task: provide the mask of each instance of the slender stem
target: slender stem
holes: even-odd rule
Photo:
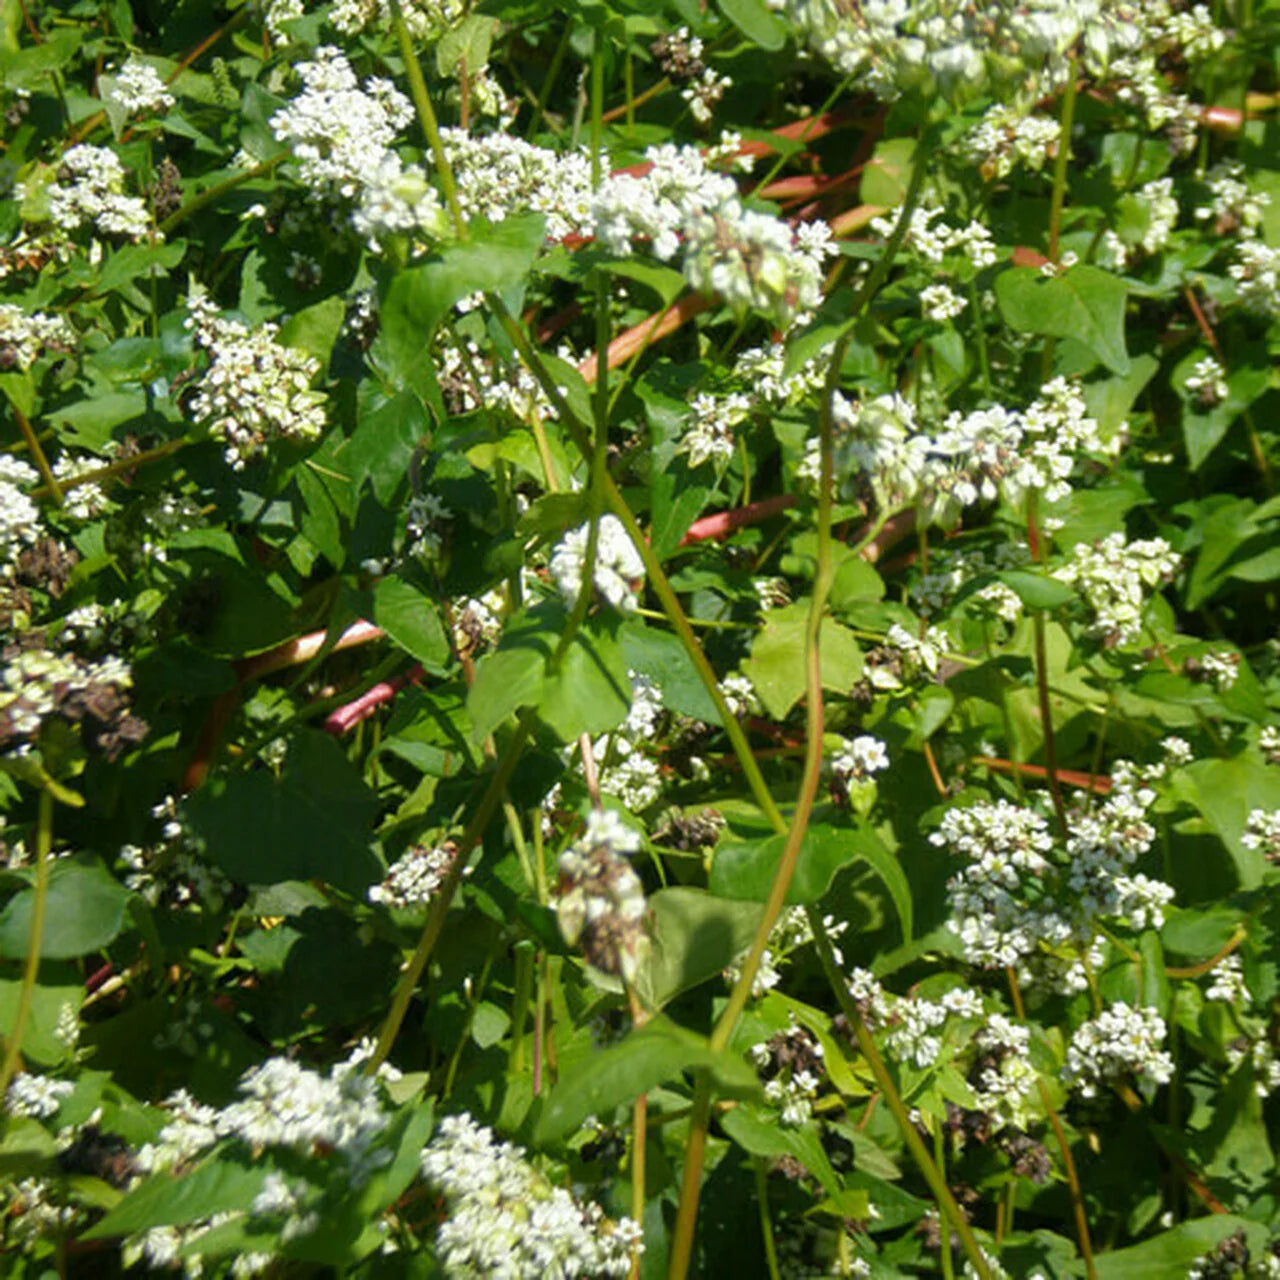
[[[0,1102],[6,1097],[8,1088],[16,1072],[21,1055],[21,1048],[32,1005],[38,976],[47,901],[52,833],[53,795],[46,789],[40,792],[37,820],[35,877],[28,946],[22,982],[13,1022],[9,1032],[3,1063],[0,1067]]]
[[[180,207],[159,225],[159,231],[167,237],[182,223],[215,202],[228,192],[250,181],[270,173],[280,164],[290,157],[286,153],[281,153],[251,168],[235,174],[195,196]]]
[[[753,1161],[756,1185],[756,1191],[766,1263],[770,1280],[780,1280],[775,1241],[768,1201],[768,1187],[766,1166],[762,1157],[755,1157]]]
[[[952,1256],[951,1231],[944,1229],[940,1231],[940,1263],[944,1280],[954,1280],[954,1264]],[[934,1155],[940,1174],[945,1182],[945,1141],[942,1126],[935,1122],[933,1137]]]
[[[16,403],[11,398],[10,407],[38,470],[45,481],[45,488],[60,507],[64,504],[63,492],[55,476],[31,423]]]
[[[554,85],[558,82],[562,63],[568,48],[570,32],[573,24],[567,20],[555,49],[540,93],[537,98],[533,115],[526,132],[526,138],[531,140],[536,132],[537,126],[544,114]]]
[[[1033,614],[1034,656],[1039,713],[1042,727],[1047,781],[1060,832],[1065,837],[1067,830],[1067,815],[1058,772],[1056,738],[1052,717],[1046,647],[1046,625],[1044,611],[1036,609]],[[1036,560],[1043,565],[1047,557],[1047,548],[1038,529],[1034,491],[1028,497],[1027,511],[1028,543]]]
[[[685,1142],[678,1215],[671,1239],[667,1280],[684,1280],[691,1262],[701,1178],[711,1110],[711,1082],[709,1073],[704,1069],[696,1073],[688,1131]]]
[[[616,119],[625,117],[629,123],[634,123],[634,110],[673,86],[669,78],[664,77],[648,89],[633,97],[629,93],[625,104],[603,113],[602,119],[604,123],[609,123]]]
[[[1089,1280],[1095,1280],[1096,1273],[1086,1209],[1082,1189],[1068,1139],[1043,1079],[1037,1074],[1038,1090],[1061,1154],[1072,1203],[1078,1243]],[[1006,971],[1012,1001],[1019,1020],[1025,1021],[1026,1015],[1024,1003],[1014,970],[1010,967]]]
[[[1058,263],[1062,215],[1065,199],[1068,169],[1071,156],[1071,139],[1077,96],[1077,66],[1076,57],[1073,52],[1068,61],[1068,77],[1063,96],[1061,122],[1055,163],[1049,222],[1047,255],[1051,262]]]
[[[467,224],[461,209],[456,184],[450,163],[444,147],[437,119],[410,34],[405,23],[400,0],[391,0],[391,12],[396,35],[411,93],[425,134],[431,147],[446,202],[450,212],[457,238],[463,240],[467,239]]]
[[[993,1280],[990,1266],[969,1225],[908,1114],[900,1094],[851,994],[836,962],[821,912],[812,906],[806,910],[813,931],[815,949],[842,1011],[854,1033],[861,1052],[920,1172],[930,1189],[944,1221],[958,1236],[965,1254],[980,1280]]]

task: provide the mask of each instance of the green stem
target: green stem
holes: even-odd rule
[[[963,1215],[944,1179],[909,1116],[900,1094],[851,994],[835,960],[821,911],[809,906],[806,910],[814,936],[815,949],[839,1005],[855,1035],[860,1050],[919,1170],[933,1195],[943,1221],[944,1234],[948,1227],[958,1235],[964,1252],[980,1280],[993,1280],[990,1266],[978,1243],[970,1225]]]
[[[775,1241],[768,1200],[767,1172],[763,1158],[756,1156],[753,1160],[756,1185],[756,1190],[767,1269],[770,1280],[780,1280]]]
[[[181,224],[218,200],[226,193],[250,181],[270,173],[280,164],[289,158],[288,153],[282,153],[251,168],[235,174],[195,196],[180,207],[159,225],[159,231],[167,237]]]
[[[7,1095],[7,1091],[16,1072],[21,1055],[21,1048],[33,1001],[39,970],[42,940],[46,913],[52,833],[53,796],[47,789],[40,792],[37,820],[34,894],[30,922],[30,933],[21,989],[0,1072],[0,1105]]]
[[[568,48],[572,22],[566,21],[559,40],[556,47],[541,90],[536,101],[534,113],[526,132],[526,139],[532,140],[538,124],[544,115],[553,87],[558,81],[562,64]]]
[[[431,147],[446,202],[450,212],[457,238],[464,241],[467,237],[467,225],[461,209],[455,180],[443,143],[438,123],[412,40],[404,20],[400,0],[391,0],[391,12],[396,35],[411,93],[425,134]]]
[[[944,1280],[954,1280],[954,1265],[952,1255],[951,1234],[949,1230],[942,1230],[940,1234],[940,1261]],[[940,1174],[945,1182],[945,1142],[942,1126],[935,1122],[933,1138],[934,1142],[934,1155]]]
[[[64,505],[63,491],[56,478],[40,443],[38,437],[29,420],[16,403],[11,398],[10,406],[33,460],[45,483],[45,489],[55,500],[58,506]]]
[[[1053,264],[1058,262],[1062,214],[1065,201],[1067,172],[1071,156],[1071,139],[1077,95],[1077,65],[1074,53],[1068,61],[1068,78],[1064,92],[1057,152],[1055,162],[1048,234],[1047,256]]]

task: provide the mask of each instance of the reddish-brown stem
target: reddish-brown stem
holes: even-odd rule
[[[940,797],[945,798],[948,794],[948,790],[937,763],[936,758],[929,741],[925,740],[922,745],[924,757],[933,783]]]
[[[796,505],[799,499],[796,495],[783,494],[749,504],[743,507],[702,517],[693,523],[681,541],[680,546],[694,545],[705,540],[728,538],[737,529],[753,524],[759,523]]]
[[[330,713],[324,724],[325,731],[336,736],[342,735],[372,715],[378,707],[392,700],[405,685],[417,681],[424,673],[421,664],[416,664],[407,671],[389,680],[379,682],[357,698]]]
[[[1193,966],[1179,967],[1166,967],[1165,972],[1168,977],[1179,979],[1195,979],[1209,972],[1239,947],[1247,935],[1244,929],[1238,929],[1223,947],[1208,959]]]
[[[608,349],[608,366],[611,371],[624,363],[645,346],[667,336],[711,306],[711,301],[700,294],[689,294],[679,299],[662,313],[656,323],[653,317],[648,318],[611,340]],[[577,369],[588,384],[593,384],[596,376],[597,360],[594,353],[580,363]]]
[[[1058,769],[1056,775],[1059,781],[1070,786],[1104,795],[1109,793],[1112,788],[1112,780],[1108,776],[1092,775],[1073,770]],[[971,763],[1004,772],[1043,779],[1047,779],[1050,773],[1044,766],[1015,762],[1001,758],[979,756],[972,759]]]

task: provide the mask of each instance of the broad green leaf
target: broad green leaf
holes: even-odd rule
[[[538,704],[543,696],[546,664],[558,641],[558,629],[547,625],[547,617],[562,618],[562,611],[537,614],[509,624],[497,649],[481,658],[476,667],[476,677],[467,697],[467,711],[471,721],[472,740],[479,745],[510,715],[521,708]]]
[[[878,144],[872,157],[864,169],[860,189],[861,203],[893,209],[902,204],[905,198],[917,144],[913,138],[894,138]]]
[[[899,861],[870,826],[862,822],[855,828],[841,828],[819,824],[811,825],[805,833],[786,901],[793,904],[816,904],[825,895],[837,871],[857,861],[865,862],[883,882],[898,911],[905,942],[910,940],[913,930],[913,909],[910,887]],[[785,835],[772,835],[758,841],[726,843],[716,851],[709,882],[711,891],[721,897],[763,902],[767,899],[786,839]]]
[[[847,1215],[857,1217],[867,1212],[868,1197],[865,1191],[850,1191],[845,1188],[832,1166],[819,1138],[816,1127],[811,1124],[794,1127],[782,1125],[769,1111],[741,1104],[720,1117],[721,1126],[736,1143],[751,1154],[774,1159],[787,1155],[799,1161],[818,1181],[827,1195],[847,1206]]]
[[[1028,608],[1050,610],[1055,609],[1075,599],[1076,593],[1073,587],[1047,575],[1020,569],[1002,571],[998,576],[999,581],[1011,589]]]
[[[763,0],[719,0],[720,7],[728,19],[752,42],[767,50],[773,51],[781,48],[787,39],[788,31],[786,23],[772,11]]]
[[[1236,1231],[1243,1230],[1252,1251],[1265,1247],[1268,1232],[1262,1224],[1228,1214],[1218,1214],[1185,1222],[1151,1239],[1130,1247],[1095,1255],[1098,1280],[1167,1280],[1171,1277],[1185,1275],[1192,1263]]]
[[[1252,888],[1260,883],[1266,862],[1260,850],[1246,847],[1242,842],[1249,814],[1255,809],[1270,810],[1280,809],[1280,769],[1267,763],[1252,748],[1231,759],[1204,759],[1195,761],[1173,775],[1176,792],[1197,810],[1224,843],[1235,864],[1241,887]]]
[[[742,664],[768,713],[776,719],[783,719],[804,693],[806,683],[804,653],[809,604],[802,599],[789,606],[769,612],[752,646],[751,656]],[[822,687],[846,694],[861,676],[863,667],[862,654],[853,633],[832,618],[823,619],[820,637]]]
[[[369,846],[377,801],[333,739],[319,732],[304,732],[290,738],[289,753],[279,778],[264,769],[214,777],[184,802],[185,815],[194,835],[202,841],[209,857],[231,877],[243,884],[269,884],[283,881],[319,879],[361,896],[369,884],[381,877],[380,867]]]
[[[624,623],[620,631],[623,652],[629,668],[652,679],[661,688],[664,705],[671,710],[716,725],[720,724],[719,712],[698,675],[697,671],[679,639],[674,635],[633,619]]]
[[[84,981],[71,966],[57,968],[47,960],[41,967],[40,980],[32,990],[30,1011],[20,1048],[25,1059],[46,1066],[55,1066],[70,1056],[72,1049],[65,1037],[59,1035],[59,1021],[66,1009],[77,1014],[85,995]],[[5,1035],[14,1027],[23,984],[20,979],[0,979],[0,1027],[6,1028]]]
[[[119,250],[108,259],[97,282],[97,292],[104,292],[134,283],[141,279],[166,276],[170,269],[178,265],[186,254],[186,242],[178,240],[154,245],[143,244],[128,246]]]
[[[573,1133],[589,1115],[606,1116],[662,1083],[680,1079],[687,1070],[709,1069],[721,1091],[747,1096],[759,1089],[756,1074],[735,1054],[711,1051],[705,1039],[658,1015],[620,1042],[602,1051],[593,1051],[565,1067],[539,1119],[536,1138],[539,1145],[551,1144]]]
[[[433,601],[409,582],[399,576],[389,576],[378,583],[374,593],[374,620],[393,641],[435,673],[441,673],[450,660],[450,644]]]
[[[487,66],[493,37],[499,25],[497,18],[473,14],[445,32],[436,43],[436,62],[439,75],[445,77],[460,75],[464,60],[467,73],[473,77]]]
[[[388,504],[406,480],[414,452],[428,440],[431,423],[421,398],[415,391],[405,388],[389,398],[371,386],[367,394],[360,397],[356,429],[347,442],[335,449],[335,462],[349,474],[353,488],[358,491],[367,478],[379,503]]]
[[[381,304],[382,333],[387,353],[408,386],[417,386],[421,367],[431,367],[427,350],[437,327],[456,302],[478,291],[506,293],[521,286],[544,239],[545,219],[539,214],[510,217],[495,225],[476,223],[471,228],[471,236],[467,242],[446,247],[435,260],[396,273]]]
[[[327,368],[331,351],[341,329],[345,316],[345,304],[340,296],[335,295],[293,314],[280,328],[279,339],[281,344],[311,356],[319,362],[322,373]]]
[[[1046,278],[1035,268],[1013,267],[996,276],[995,289],[1002,316],[1013,329],[1022,332],[1077,340],[1116,374],[1126,374],[1130,367],[1125,340],[1126,284],[1119,278],[1093,266],[1079,265],[1056,277]]]
[[[604,619],[591,618],[583,623],[564,654],[558,671],[546,674],[541,698],[538,704],[540,717],[566,742],[573,742],[583,733],[598,734],[613,729],[626,718],[631,702],[631,684],[625,659],[615,636],[616,628]]]
[[[652,923],[652,947],[635,980],[636,991],[649,1007],[659,1008],[680,993],[721,973],[749,947],[760,917],[762,908],[754,902],[733,901],[693,888],[674,887],[660,890],[648,899]]]
[[[130,892],[97,861],[87,862],[76,858],[56,861],[49,874],[40,956],[46,960],[70,959],[99,950],[111,942],[123,929]],[[18,959],[26,956],[31,932],[31,915],[35,900],[35,890],[33,886],[17,893],[0,913],[0,957]]]
[[[225,1160],[214,1160],[179,1177],[167,1170],[153,1175],[129,1193],[121,1203],[81,1237],[89,1241],[139,1233],[154,1227],[190,1223],[218,1213],[248,1209],[261,1188],[269,1170],[264,1166],[248,1167]]]
[[[104,450],[111,439],[113,428],[143,416],[147,409],[147,396],[141,390],[91,395],[80,401],[48,413],[49,420],[57,423],[68,430],[64,438],[69,443],[98,452]]]

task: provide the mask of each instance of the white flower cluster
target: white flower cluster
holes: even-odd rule
[[[106,99],[130,116],[167,111],[175,104],[175,99],[154,67],[131,57],[117,72]]]
[[[1243,239],[1236,245],[1236,260],[1228,268],[1228,275],[1236,281],[1238,299],[1246,310],[1268,319],[1280,318],[1280,249],[1272,248],[1258,239]]]
[[[730,77],[719,73],[709,66],[705,66],[700,74],[681,88],[681,96],[688,104],[695,121],[704,125],[710,122],[715,107],[733,82]]]
[[[6,1109],[11,1116],[44,1119],[56,1114],[62,1102],[74,1089],[74,1082],[19,1071],[12,1079],[5,1100]]]
[[[1072,560],[1052,572],[1055,578],[1074,587],[1080,592],[1092,614],[1091,632],[1096,636],[1127,644],[1140,636],[1147,593],[1172,577],[1180,565],[1180,558],[1162,538],[1129,542],[1123,533],[1113,533],[1094,545],[1079,543],[1072,549]]]
[[[978,547],[966,550],[931,549],[929,570],[911,589],[912,599],[924,614],[936,614],[945,611],[962,589],[977,579],[1026,564],[1030,557],[1026,543],[1002,541],[989,548]],[[966,597],[966,604],[975,605],[984,613],[1009,624],[1016,623],[1023,611],[1021,599],[1003,583],[995,581]]]
[[[1262,1098],[1267,1098],[1274,1092],[1280,1089],[1280,1061],[1265,1032],[1255,1038],[1245,1036],[1227,1046],[1226,1054],[1229,1065],[1236,1069],[1244,1060],[1249,1062],[1254,1075],[1255,1093]]]
[[[201,847],[180,815],[177,796],[167,795],[151,809],[151,816],[163,823],[159,842],[145,846],[122,845],[118,856],[124,868],[123,882],[131,891],[140,894],[153,908],[160,905],[214,914],[221,910],[232,889],[231,881],[204,857]]]
[[[611,606],[624,612],[634,611],[638,606],[637,584],[645,577],[644,563],[621,522],[610,513],[600,517],[593,574],[595,591]],[[590,524],[585,523],[567,534],[554,550],[549,567],[551,576],[564,601],[572,608],[582,588]]]
[[[35,540],[41,529],[39,509],[25,491],[38,483],[39,478],[34,468],[8,454],[0,454],[0,564],[8,566],[19,549]]]
[[[709,393],[700,393],[692,400],[692,419],[675,452],[688,456],[690,467],[696,467],[709,460],[722,467],[732,458],[735,445],[734,428],[748,416],[752,408],[751,398],[744,393],[736,392],[719,398]]]
[[[990,1114],[995,1128],[1010,1126],[1025,1130],[1030,1120],[1029,1105],[1038,1077],[1030,1057],[1030,1033],[1028,1028],[1013,1022],[999,1013],[991,1015],[975,1037],[975,1048],[981,1053],[979,1074],[974,1089],[977,1108]]]
[[[608,1220],[596,1204],[583,1204],[538,1173],[514,1144],[495,1142],[492,1132],[465,1115],[445,1117],[421,1158],[422,1175],[444,1196],[448,1215],[437,1230],[436,1250],[447,1275],[456,1279],[504,1276],[514,1280],[547,1280],[626,1275],[643,1238],[640,1226],[630,1219]]]
[[[981,121],[960,140],[961,151],[970,161],[977,164],[983,177],[988,180],[998,180],[1008,176],[1019,166],[1024,166],[1033,172],[1039,172],[1056,153],[1061,125],[1051,117],[1033,114],[1023,115],[1006,105],[996,105],[987,110]]]
[[[319,437],[325,425],[324,394],[309,388],[320,367],[318,360],[277,342],[278,327],[270,322],[251,330],[241,322],[224,318],[201,291],[189,297],[190,316],[187,325],[194,329],[196,344],[207,352],[211,361],[190,404],[193,417],[207,423],[211,433],[225,443],[227,463],[236,470],[280,439],[310,444]]]
[[[536,416],[539,420],[556,419],[558,412],[535,377],[521,364],[515,364],[503,378],[476,344],[449,329],[441,334],[437,354],[437,377],[451,410],[458,414],[472,412],[482,407],[492,411],[506,411],[523,423]],[[562,348],[556,355],[566,359],[573,354]]]
[[[550,243],[587,232],[591,226],[593,189],[590,158],[582,151],[558,154],[503,132],[474,136],[454,127],[441,130],[443,143],[455,180],[460,207],[466,219],[481,216],[495,223],[518,213],[537,212],[547,216],[546,239]]]
[[[446,214],[435,189],[429,185],[425,172],[417,165],[404,165],[396,153],[387,150],[371,170],[363,175],[364,183],[359,195],[359,203],[352,214],[352,224],[358,234],[364,238],[373,252],[381,252],[386,237],[422,232],[432,239],[442,238],[447,232],[448,224]]]
[[[901,246],[905,252],[913,253],[933,266],[942,266],[950,261],[958,267],[966,266],[971,271],[978,271],[996,262],[996,246],[990,231],[980,221],[972,220],[963,226],[949,224],[943,218],[943,210],[935,205],[922,204],[913,211]],[[869,226],[874,233],[888,240],[895,230],[899,215],[896,213],[872,219]]]
[[[919,426],[914,405],[896,393],[853,404],[837,392],[833,396],[833,421],[837,429],[834,460],[838,482],[848,497],[856,497],[860,488],[869,488],[881,511],[889,512],[919,501],[923,518],[946,526],[954,522],[964,508],[1001,497],[1018,507],[1029,492],[1041,492],[1047,502],[1057,501],[1071,493],[1070,479],[1078,459],[1107,452],[1078,388],[1062,377],[1043,386],[1039,396],[1024,412],[997,406],[964,414],[953,411],[933,434]],[[809,441],[809,452],[799,472],[804,479],[816,474],[817,441]]]
[[[1074,1033],[1067,1051],[1063,1077],[1070,1087],[1075,1088],[1085,1097],[1095,1097],[1101,1085],[1128,1071],[1142,1074],[1158,1084],[1168,1083],[1173,1073],[1173,1059],[1162,1047],[1167,1031],[1163,1018],[1153,1009],[1145,1007],[1131,1008],[1126,1002],[1118,1002],[1078,1028]]]
[[[944,323],[960,315],[968,305],[967,300],[961,297],[945,284],[938,283],[927,286],[920,291],[921,310],[924,318],[935,322]]]
[[[749,349],[736,356],[733,371],[734,378],[746,386],[747,392],[757,404],[779,408],[790,407],[800,402],[824,384],[830,361],[830,346],[825,345],[791,373],[786,372],[787,346],[780,341],[767,346]]]
[[[405,509],[406,550],[421,560],[430,561],[439,555],[443,544],[442,529],[452,518],[452,511],[439,499],[429,492],[413,495]]]
[[[764,1094],[767,1100],[779,1110],[779,1120],[783,1127],[800,1127],[812,1117],[812,1104],[822,1083],[821,1073],[825,1054],[821,1043],[806,1029],[793,1020],[788,1028],[767,1041],[761,1041],[751,1046],[748,1053],[758,1071],[766,1075]]]
[[[1205,991],[1205,999],[1235,1005],[1249,1003],[1250,993],[1244,979],[1243,968],[1240,956],[1236,953],[1230,953],[1211,972],[1212,980]]]
[[[1219,234],[1233,232],[1241,238],[1257,237],[1261,231],[1266,208],[1271,204],[1269,193],[1253,191],[1247,183],[1245,166],[1237,160],[1224,160],[1215,165],[1204,178],[1210,195],[1207,203],[1199,205],[1194,210],[1194,217],[1200,221],[1213,220],[1214,230]]]
[[[18,650],[5,664],[0,674],[0,742],[8,749],[13,749],[15,739],[33,740],[38,734],[45,719],[56,715],[60,708],[69,709],[71,718],[79,718],[84,712],[76,703],[88,700],[95,689],[108,688],[119,694],[132,685],[130,666],[123,659],[113,656],[98,662],[89,662],[70,654],[38,649]]]
[[[940,628],[933,626],[926,627],[923,635],[915,635],[899,623],[894,623],[887,632],[884,643],[867,655],[866,679],[872,689],[887,692],[900,690],[914,683],[928,680],[937,675],[943,654],[949,646],[948,637]]]
[[[776,217],[743,208],[735,198],[713,208],[694,213],[685,223],[686,246],[683,269],[690,286],[702,292],[719,295],[739,316],[753,309],[770,316],[785,329],[801,315],[814,309],[820,300],[826,260],[837,253],[828,226],[822,222],[801,223],[794,228]]]
[[[438,39],[442,34],[460,22],[467,12],[466,0],[400,0],[406,27],[413,38],[418,41]],[[338,31],[347,36],[356,36],[372,24],[383,30],[390,26],[392,11],[390,0],[337,0],[329,12],[329,20]]]
[[[832,759],[831,766],[834,775],[842,780],[862,779],[888,768],[890,761],[885,745],[873,736],[864,734],[849,740],[842,740],[842,745]]]
[[[389,1121],[383,1101],[382,1081],[394,1079],[397,1073],[386,1065],[370,1076],[361,1067],[372,1051],[371,1043],[361,1043],[345,1061],[334,1064],[325,1076],[285,1057],[270,1058],[245,1072],[238,1085],[241,1098],[220,1109],[199,1104],[181,1090],[165,1103],[172,1116],[153,1143],[142,1146],[136,1160],[143,1171],[175,1167],[193,1159],[221,1140],[236,1140],[252,1148],[283,1148],[304,1156],[320,1153],[343,1160],[353,1182],[360,1183],[390,1158],[390,1152],[375,1148]]]
[[[23,371],[29,369],[44,349],[69,350],[75,345],[75,332],[65,318],[27,309],[18,305],[5,303],[0,305],[0,369],[16,368]]]
[[[1280,726],[1274,725],[1266,725],[1260,729],[1258,739],[1258,746],[1269,764],[1275,765],[1280,764]]]
[[[1099,262],[1109,269],[1119,271],[1128,266],[1135,251],[1139,251],[1139,256],[1157,253],[1167,245],[1179,215],[1179,204],[1173,193],[1173,178],[1163,177],[1147,183],[1125,199],[1140,210],[1145,217],[1145,224],[1140,232],[1125,238],[1110,229],[1104,232]]]
[[[290,147],[300,163],[301,180],[320,196],[340,195],[349,199],[358,195],[371,175],[377,174],[395,136],[413,116],[409,101],[386,79],[369,78],[362,89],[346,56],[332,45],[317,48],[314,60],[296,66],[305,88],[297,97],[271,117],[270,126],[276,138]]]
[[[448,874],[456,858],[456,847],[448,842],[437,846],[413,845],[390,868],[382,881],[370,887],[367,894],[369,901],[392,908],[404,909],[424,907],[429,904]]]
[[[1280,809],[1274,810],[1252,809],[1247,818],[1245,831],[1241,837],[1241,843],[1249,848],[1260,851],[1267,860],[1273,862],[1280,862]]]
[[[81,144],[71,148],[62,156],[55,181],[47,190],[50,218],[62,231],[73,232],[90,225],[101,236],[137,241],[154,233],[145,201],[125,194],[125,171],[117,155],[109,148]]]
[[[936,1002],[917,996],[896,1000],[888,1005],[886,1047],[899,1062],[924,1070],[938,1064],[948,1019],[980,1019],[985,1015],[979,993],[968,988],[956,987],[947,992]]]
[[[771,932],[768,946],[762,954],[760,963],[752,985],[751,996],[756,999],[761,998],[780,983],[783,970],[795,951],[813,941],[814,937],[808,914],[803,907],[795,906],[783,911]],[[823,927],[829,941],[837,964],[843,963],[842,953],[836,941],[847,929],[849,922],[828,915],[823,917]],[[746,954],[746,950],[722,973],[729,986],[735,985],[742,973],[742,962]]]
[[[1195,399],[1199,408],[1206,410],[1213,408],[1225,400],[1229,392],[1224,369],[1214,357],[1206,356],[1195,363],[1184,384],[1187,393]]]

